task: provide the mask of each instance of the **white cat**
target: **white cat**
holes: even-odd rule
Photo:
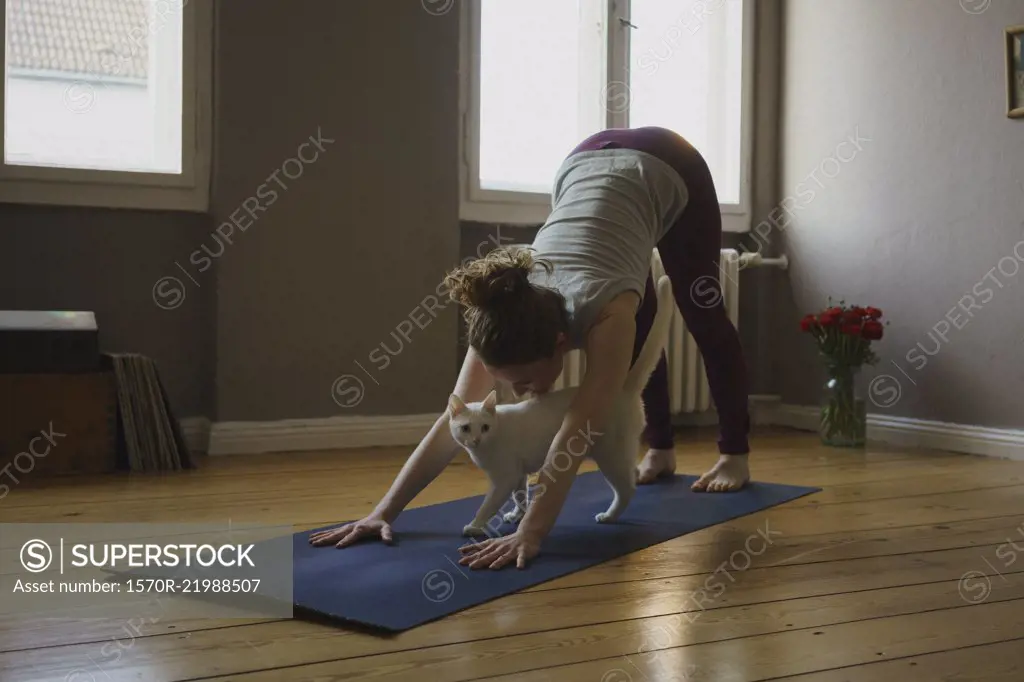
[[[504,522],[515,523],[521,519],[527,507],[528,476],[542,468],[550,447],[578,390],[574,387],[533,397],[520,403],[498,405],[496,392],[492,391],[483,402],[466,404],[454,394],[449,399],[450,430],[456,442],[467,450],[471,458],[489,477],[490,488],[473,521],[464,527],[463,534],[467,536],[487,535],[486,525],[510,497],[516,508],[503,516]],[[602,431],[579,434],[568,446],[569,454],[584,452],[593,459],[611,487],[614,497],[607,511],[597,514],[595,518],[598,523],[611,522],[618,518],[628,505],[635,491],[635,460],[645,421],[641,394],[660,359],[667,341],[674,304],[669,279],[663,275],[657,285],[657,312],[649,334]]]

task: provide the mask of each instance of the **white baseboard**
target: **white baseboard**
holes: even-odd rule
[[[210,455],[252,454],[272,452],[308,451],[389,446],[417,445],[436,421],[438,414],[366,417],[333,417],[317,419],[297,419],[272,422],[222,422],[213,424],[208,451]]]
[[[217,455],[324,450],[386,446],[415,446],[431,428],[438,414],[367,417],[339,417],[285,420],[273,422],[230,422],[212,423],[206,418],[189,418],[180,420],[186,439],[193,451]],[[992,428],[874,414],[868,414],[868,440],[902,446],[1024,460],[1024,430]],[[751,396],[751,418],[754,425],[787,427],[815,433],[818,429],[819,407],[783,404],[778,396]],[[704,415],[682,415],[676,423],[693,426],[714,426],[717,422],[717,416],[712,412]]]
[[[1024,430],[986,427],[868,413],[867,440],[905,447],[919,448],[978,455],[1017,460],[1024,460]],[[779,403],[766,416],[766,422],[758,422],[816,432],[818,428],[820,407],[792,405]]]

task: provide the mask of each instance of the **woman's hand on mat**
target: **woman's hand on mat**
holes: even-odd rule
[[[387,544],[391,544],[393,539],[391,525],[378,516],[371,515],[358,522],[351,523],[332,529],[315,533],[310,536],[310,544],[318,547],[333,544],[340,549],[352,544],[360,539],[370,537],[380,537]]]
[[[465,555],[460,561],[460,565],[467,565],[472,569],[486,568],[500,569],[514,561],[517,568],[524,569],[528,561],[538,555],[542,538],[521,531],[517,531],[511,535],[500,538],[494,538],[461,547],[460,551]]]

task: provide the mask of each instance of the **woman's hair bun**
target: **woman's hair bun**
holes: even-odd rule
[[[531,289],[529,276],[535,264],[533,256],[529,250],[519,247],[498,247],[484,256],[450,272],[445,279],[445,285],[452,300],[459,302],[468,307],[483,308],[500,305],[502,300],[522,295]]]

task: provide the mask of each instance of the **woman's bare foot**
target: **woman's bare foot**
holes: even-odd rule
[[[691,488],[695,491],[718,492],[725,492],[739,490],[749,481],[748,455],[721,455],[717,463],[694,483]]]
[[[663,476],[670,476],[674,474],[676,465],[674,449],[649,449],[637,469],[637,484],[648,484]]]

